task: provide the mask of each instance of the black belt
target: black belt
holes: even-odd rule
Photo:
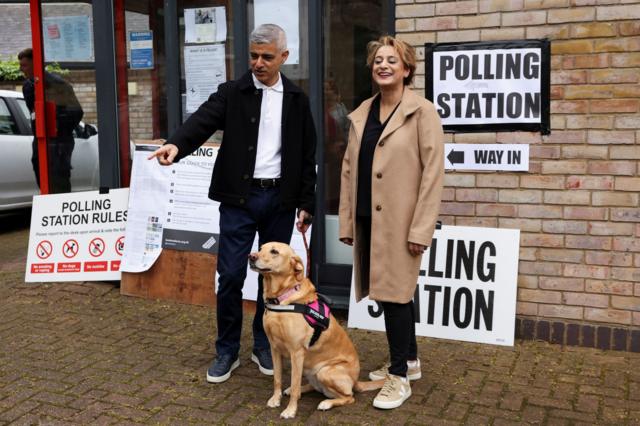
[[[252,186],[262,188],[271,188],[276,187],[280,185],[280,178],[256,178],[252,179]]]

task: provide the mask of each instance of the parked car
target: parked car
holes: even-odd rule
[[[33,137],[30,122],[30,114],[21,92],[0,90],[0,149],[0,212],[28,207],[32,205],[32,196],[39,194],[31,161]],[[74,131],[75,145],[72,157],[71,184],[73,191],[82,191],[99,189],[98,132],[95,126],[81,122]]]

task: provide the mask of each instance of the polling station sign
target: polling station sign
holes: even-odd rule
[[[425,84],[426,98],[433,102],[441,118],[444,130],[449,132],[538,131],[544,134],[550,134],[550,44],[548,40],[509,41],[448,43],[425,43]]]
[[[519,230],[453,226],[444,226],[435,231],[431,246],[423,257],[414,297],[415,326],[417,335],[455,340],[512,346],[514,341],[519,247]],[[381,304],[366,298],[357,303],[352,289],[349,310],[348,327],[383,331],[385,326]]]
[[[129,189],[113,189],[105,195],[95,191],[35,196],[33,202],[25,282],[91,281],[120,280],[120,264],[123,251]]]

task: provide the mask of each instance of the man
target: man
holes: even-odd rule
[[[55,137],[49,137],[47,141],[47,147],[49,171],[49,194],[71,192],[70,178],[71,174],[71,160],[74,144],[73,131],[82,119],[83,111],[71,85],[57,75],[45,71],[45,100],[56,103],[56,123],[57,133]],[[18,56],[21,71],[26,78],[22,89],[24,98],[31,115],[33,133],[35,134],[35,116],[34,112],[35,90],[33,67],[33,52],[30,47],[21,51]],[[40,187],[40,176],[37,140],[35,136],[32,144],[32,163],[38,186]]]
[[[238,357],[242,320],[242,293],[248,256],[257,230],[260,245],[270,241],[289,243],[293,229],[296,207],[298,211],[297,229],[305,233],[314,208],[315,186],[315,151],[316,137],[307,96],[279,71],[289,54],[284,31],[278,25],[264,24],[255,29],[250,36],[250,70],[238,80],[224,83],[170,138],[166,143],[149,157],[158,159],[161,164],[168,165],[190,154],[217,130],[224,130],[224,135],[212,175],[209,197],[220,202],[220,235],[217,271],[219,278],[217,297],[217,318],[218,336],[216,342],[217,355],[207,372],[207,381],[213,383],[225,382],[239,365]],[[264,306],[261,277],[258,286],[257,308],[253,322],[253,350],[251,358],[263,374],[273,375],[273,368],[269,343],[262,325]]]

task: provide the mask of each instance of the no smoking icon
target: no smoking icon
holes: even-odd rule
[[[41,259],[46,259],[51,255],[52,251],[52,244],[48,240],[44,240],[37,244],[36,251],[37,256]]]
[[[115,246],[116,253],[119,255],[121,255],[123,254],[124,244],[124,236],[122,236],[116,241]]]
[[[63,244],[62,251],[63,255],[68,258],[72,258],[78,253],[79,247],[78,242],[74,239],[69,239]]]
[[[105,244],[103,239],[98,237],[95,237],[89,244],[89,252],[93,257],[97,257],[101,256],[104,252],[105,248]]]

